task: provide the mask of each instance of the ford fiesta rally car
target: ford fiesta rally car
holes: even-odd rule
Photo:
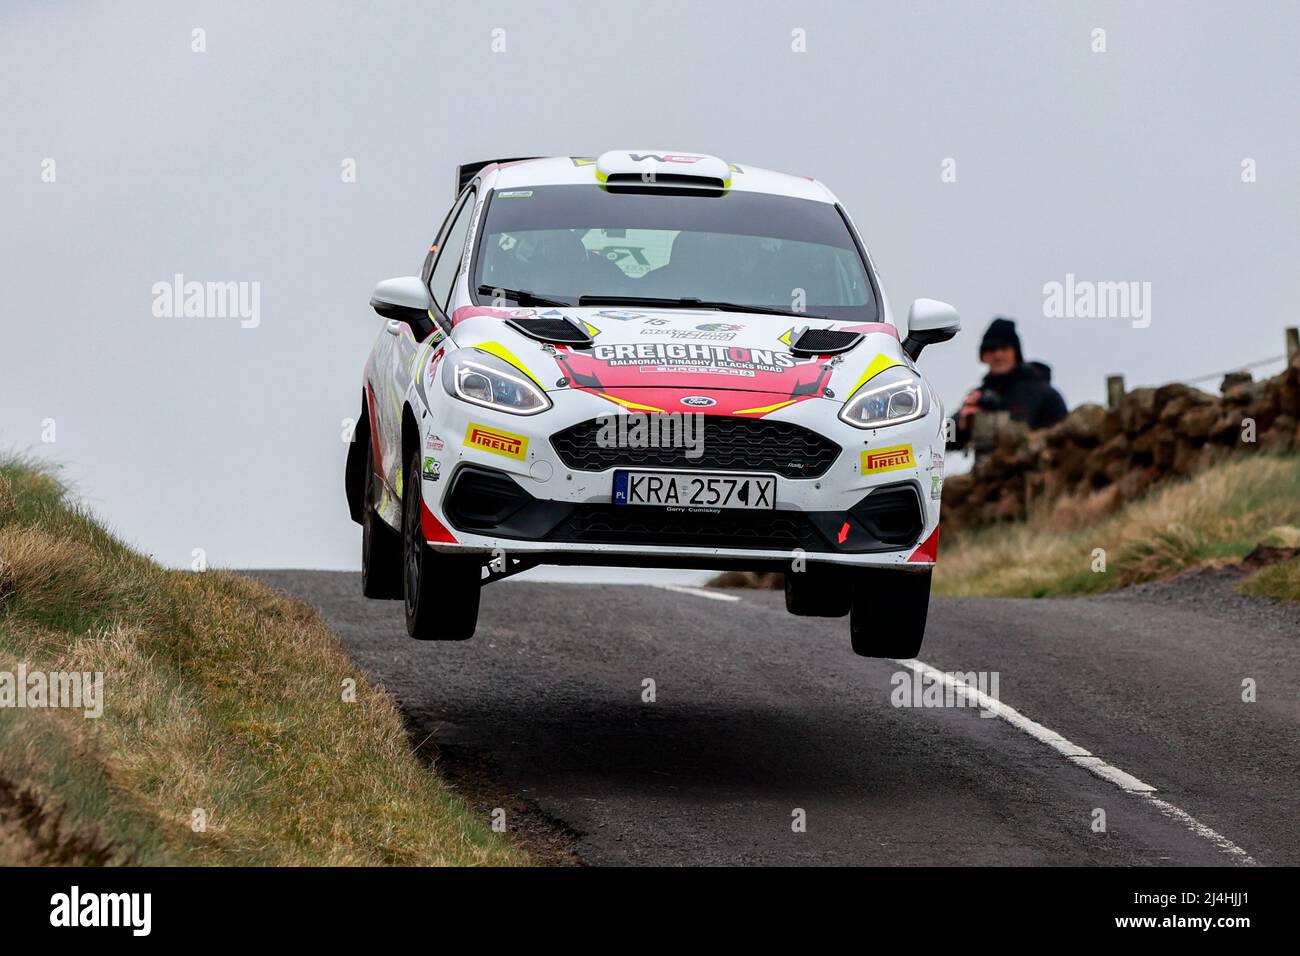
[[[387,322],[365,366],[360,415],[346,463],[345,489],[352,518],[362,525],[362,590],[371,598],[404,598],[408,633],[421,640],[462,640],[474,634],[482,585],[540,564],[784,570],[787,608],[797,616],[849,616],[852,647],[861,656],[913,657],[921,646],[938,543],[944,441],[941,403],[914,363],[924,346],[951,338],[960,329],[957,313],[944,303],[918,298],[901,337],[870,260],[844,209],[821,183],[692,154],[614,151],[599,156],[500,160],[459,167],[457,198],[428,253],[420,275],[383,281],[370,303]]]

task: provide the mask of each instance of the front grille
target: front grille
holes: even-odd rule
[[[697,513],[668,513],[660,509],[629,506],[580,505],[553,530],[549,540],[584,543],[788,550],[802,547],[807,550],[825,550],[825,543],[804,513],[788,511],[723,511],[717,514]]]
[[[836,443],[804,427],[786,422],[703,416],[702,456],[693,459],[685,456],[688,449],[669,447],[633,448],[599,445],[596,439],[605,421],[593,420],[572,426],[552,436],[551,443],[566,466],[578,471],[603,471],[613,467],[694,469],[772,472],[787,478],[814,478],[825,474],[842,449]]]

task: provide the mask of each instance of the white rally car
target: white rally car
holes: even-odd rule
[[[365,366],[360,416],[345,468],[350,516],[363,526],[363,589],[370,598],[404,598],[408,632],[418,639],[461,640],[474,634],[482,585],[540,564],[784,570],[787,608],[797,616],[849,616],[852,647],[863,656],[912,657],[921,647],[938,540],[944,442],[942,405],[914,362],[924,346],[951,338],[960,329],[957,313],[944,303],[918,298],[901,337],[862,242],[836,198],[819,182],[692,154],[612,150],[600,156],[498,160],[459,167],[457,197],[425,259],[422,275],[381,281],[370,303],[387,322]]]

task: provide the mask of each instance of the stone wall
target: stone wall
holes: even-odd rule
[[[1065,420],[1050,428],[1031,432],[1025,425],[1000,419],[976,423],[977,445],[974,468],[969,474],[949,476],[943,489],[942,518],[945,535],[967,528],[1026,517],[1031,509],[1049,506],[1064,499],[1088,500],[1099,513],[1111,510],[1171,478],[1189,476],[1226,457],[1268,450],[1300,450],[1300,353],[1294,353],[1284,373],[1256,383],[1246,373],[1227,376],[1219,397],[1182,384],[1137,389],[1124,395],[1113,409],[1087,403],[1073,410]],[[1251,441],[1247,420],[1253,420],[1255,441]]]

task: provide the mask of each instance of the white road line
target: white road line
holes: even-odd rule
[[[1243,865],[1256,865],[1255,861],[1241,848],[1211,828],[1203,824],[1179,808],[1148,793],[1142,795],[1143,799],[1155,807],[1166,816],[1178,821],[1191,831],[1214,843],[1222,851],[1235,858]]]
[[[1006,704],[989,696],[974,686],[918,660],[910,659],[896,662],[932,680],[961,691],[967,700],[977,702],[981,709],[1001,718],[1030,736],[1050,746],[1068,760],[1126,792],[1135,794],[1166,816],[1183,824],[1187,829],[1210,842],[1243,865],[1255,865],[1255,861],[1239,846],[1177,807],[1154,796],[1156,788],[1112,765],[1046,727],[1026,717]]]
[[[690,594],[709,599],[731,602],[738,602],[740,598],[732,595],[700,588],[675,585],[655,585],[661,589],[681,593]]]
[[[1008,705],[984,693],[974,686],[919,660],[896,660],[896,662],[934,681],[955,689],[959,688],[967,700],[976,702],[981,710],[1001,718],[1028,735],[1052,748],[1070,762],[1111,783],[1123,791],[1137,796],[1164,815],[1181,823],[1191,832],[1207,840],[1242,865],[1256,865],[1256,861],[1242,848],[1174,805],[1154,796],[1158,789],[1114,766],[1048,728],[1027,717]],[[723,601],[740,601],[739,597],[707,589],[672,585],[655,585],[662,589]]]

